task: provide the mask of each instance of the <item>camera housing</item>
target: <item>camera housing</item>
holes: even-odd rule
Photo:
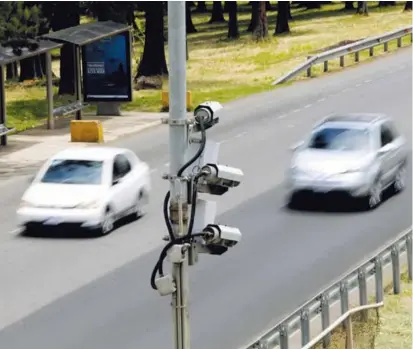
[[[202,193],[206,193],[214,195],[222,195],[227,192],[229,188],[237,187],[240,184],[243,177],[243,173],[241,169],[231,167],[223,165],[215,164],[206,164],[201,170],[204,174],[204,175],[198,185],[198,191]]]
[[[209,224],[203,229],[204,235],[204,247],[208,250],[209,254],[216,255],[220,255],[226,252],[228,248],[236,245],[241,239],[242,235],[239,229],[235,227],[226,226],[226,225]]]
[[[200,122],[202,119],[204,130],[206,130],[210,128],[219,122],[219,118],[216,116],[216,112],[224,108],[219,102],[213,101],[206,101],[197,106],[194,110],[195,123],[192,129],[193,132],[197,132],[201,131]]]

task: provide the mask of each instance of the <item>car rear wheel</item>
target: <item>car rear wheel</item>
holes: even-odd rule
[[[395,194],[400,192],[405,188],[406,184],[407,169],[405,164],[402,164],[398,170],[393,183],[392,188],[392,189]]]

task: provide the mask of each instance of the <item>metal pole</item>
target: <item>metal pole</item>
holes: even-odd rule
[[[185,163],[188,144],[188,128],[186,114],[186,48],[185,1],[168,1],[168,45],[169,57],[174,57],[169,62],[169,154],[170,160],[169,164],[170,172],[170,217],[175,237],[186,235],[186,227],[188,219],[188,211],[186,185],[181,178],[177,178],[177,172]],[[189,318],[187,306],[188,300],[188,252],[185,250],[185,262],[173,265],[173,274],[176,285],[176,291],[172,296],[173,317],[174,325],[175,349],[190,349],[189,326]]]
[[[5,88],[5,70],[4,72],[5,67],[2,65],[0,65],[0,124],[2,124],[6,127],[6,107]],[[0,137],[2,146],[6,146],[7,144],[7,136],[6,134]]]
[[[54,129],[54,125],[53,104],[53,95],[52,66],[52,62],[51,55],[50,51],[45,53],[46,63],[46,71],[47,91],[48,113],[48,129]]]
[[[81,95],[82,91],[81,74],[81,66],[80,47],[76,45],[73,46],[74,58],[74,74],[75,92],[76,100],[79,102],[83,101],[82,100]],[[81,120],[82,116],[81,114],[81,110],[77,110],[75,114],[76,116],[76,120]]]

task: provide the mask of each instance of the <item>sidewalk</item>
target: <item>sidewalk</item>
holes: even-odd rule
[[[39,164],[43,162],[56,153],[68,147],[84,147],[95,143],[70,143],[70,122],[73,118],[62,118],[55,121],[55,130],[47,130],[46,126],[42,126],[28,130],[18,134],[9,136],[7,147],[0,147],[0,180],[31,173],[38,168]],[[168,113],[151,113],[123,112],[121,116],[107,117],[97,116],[94,114],[84,114],[82,120],[100,120],[103,126],[105,143],[112,141],[126,135],[139,132],[143,130],[160,124],[162,117],[166,117]]]

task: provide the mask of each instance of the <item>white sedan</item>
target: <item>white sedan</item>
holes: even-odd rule
[[[108,147],[88,147],[68,149],[58,153],[44,164],[24,194],[17,214],[19,223],[28,231],[53,227],[60,229],[84,228],[98,232],[102,235],[106,235],[114,229],[115,222],[122,217],[133,215],[137,218],[143,215],[148,201],[151,188],[150,173],[148,164],[142,161],[131,151],[127,149]]]

